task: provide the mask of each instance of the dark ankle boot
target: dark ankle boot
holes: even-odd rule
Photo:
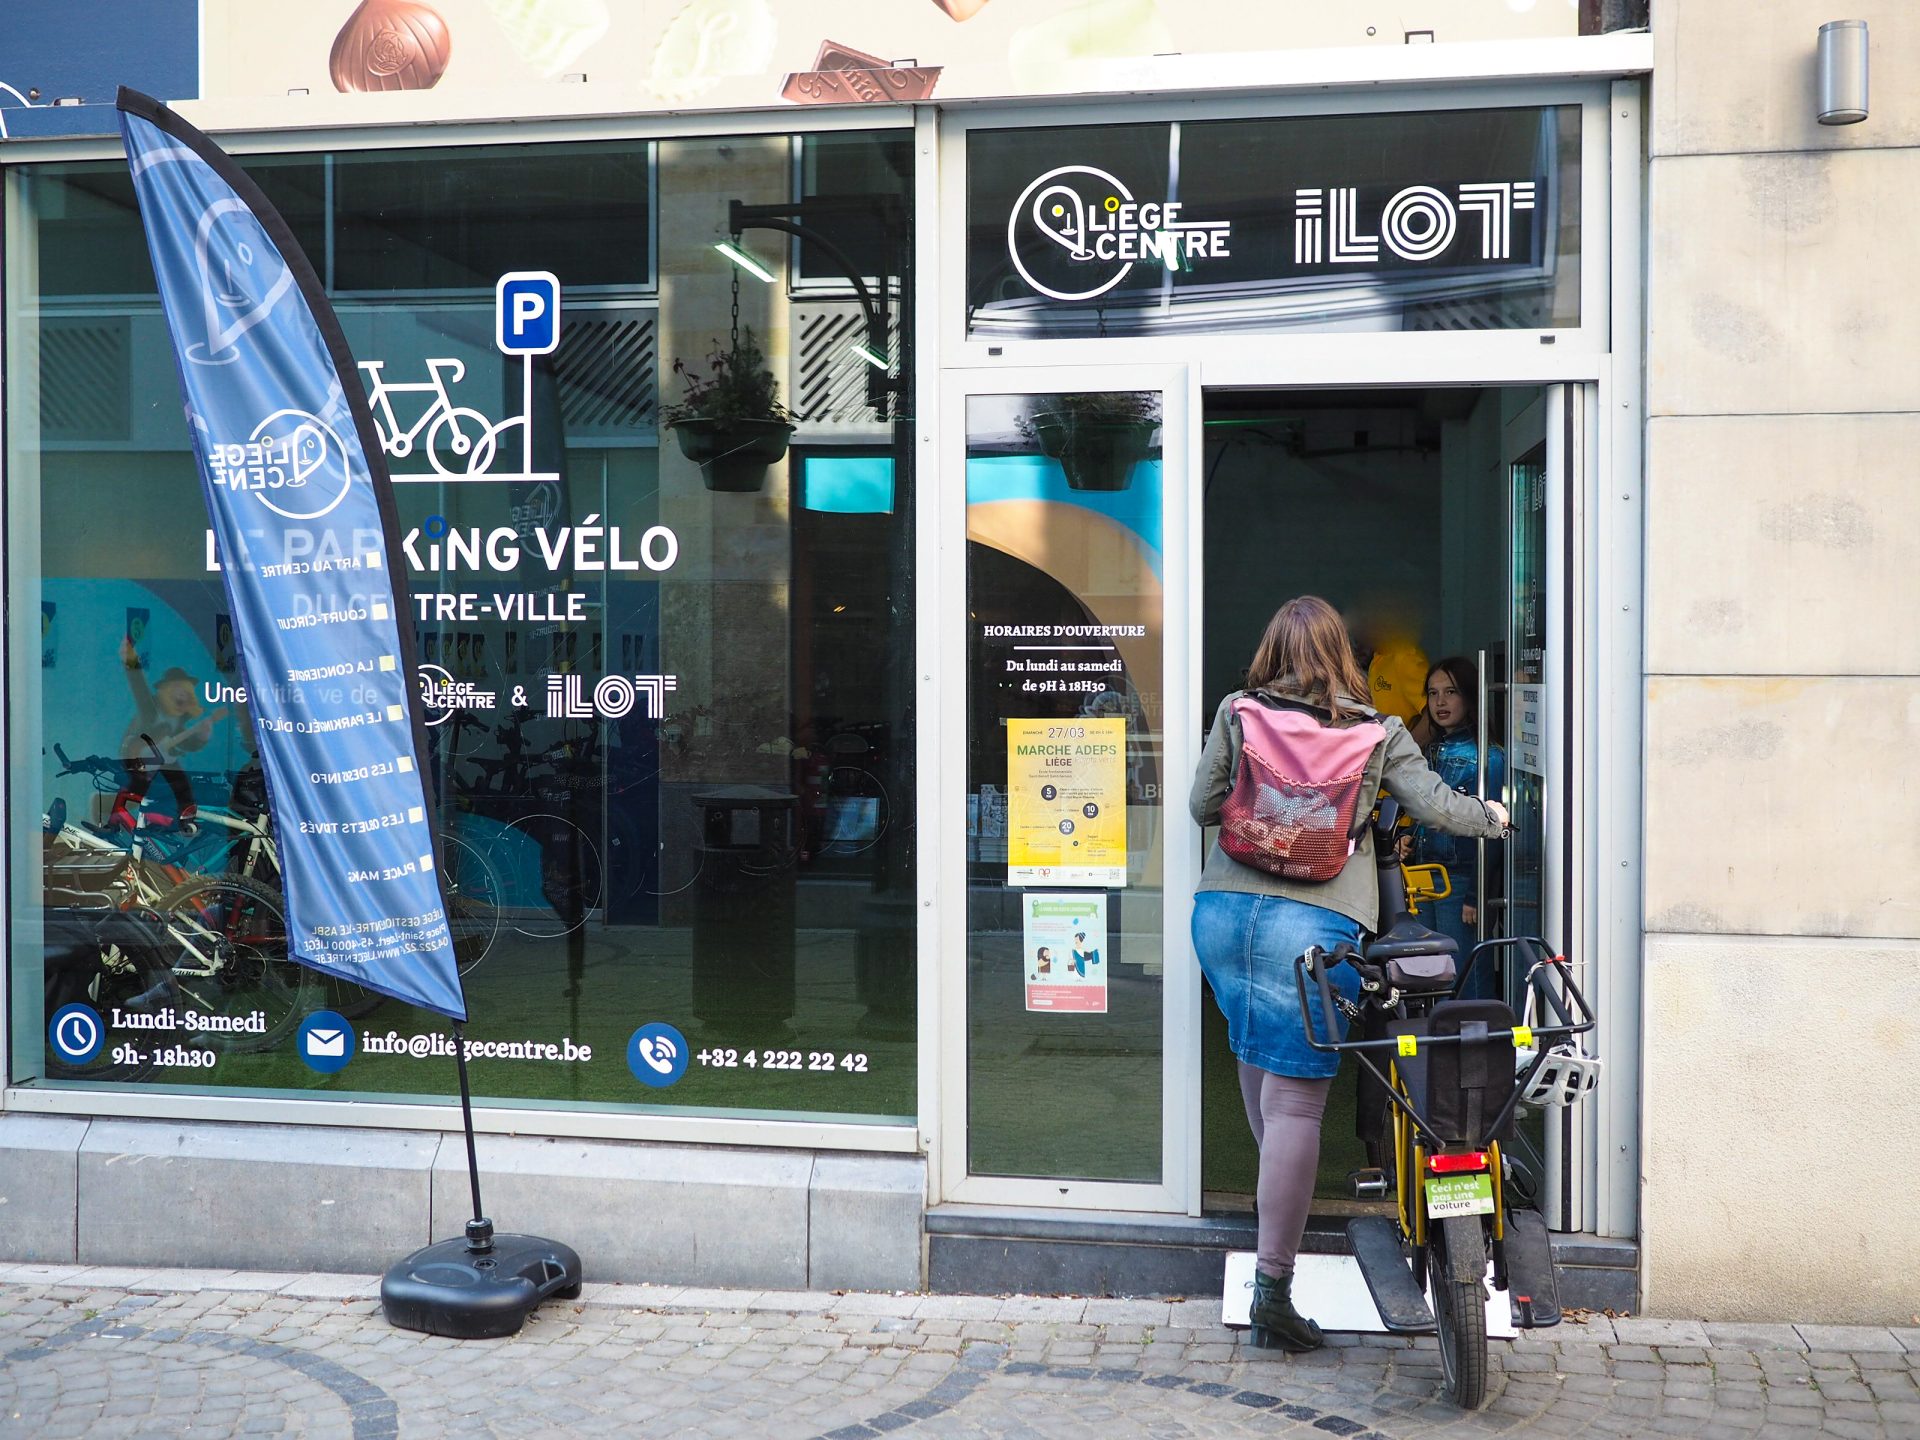
[[[1291,1271],[1275,1276],[1256,1271],[1250,1315],[1252,1344],[1258,1348],[1273,1348],[1296,1353],[1318,1349],[1323,1343],[1323,1333],[1316,1323],[1298,1312],[1290,1299]]]

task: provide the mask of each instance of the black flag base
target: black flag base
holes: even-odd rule
[[[546,1298],[573,1299],[581,1293],[581,1266],[573,1248],[544,1238],[515,1234],[493,1234],[491,1223],[483,1219],[467,1223],[467,1236],[431,1244],[393,1265],[382,1278],[381,1295],[385,1317],[394,1326],[455,1339],[497,1338],[518,1333],[530,1313]]]
[[[573,1299],[581,1295],[582,1273],[580,1260],[573,1248],[552,1240],[519,1234],[497,1234],[482,1208],[463,1033],[457,1022],[453,1030],[474,1219],[467,1222],[465,1237],[430,1244],[391,1266],[382,1279],[381,1294],[384,1315],[393,1326],[455,1339],[498,1338],[518,1333],[528,1316],[545,1298]]]

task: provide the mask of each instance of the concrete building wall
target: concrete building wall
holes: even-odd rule
[[[1647,1311],[1735,1319],[1791,1314],[1842,1321],[1908,1320],[1920,1252],[1911,1185],[1920,1171],[1920,1100],[1908,1078],[1920,1060],[1920,669],[1920,490],[1913,460],[1920,437],[1920,293],[1912,282],[1920,197],[1920,15],[1908,0],[1871,0],[1843,11],[1807,0],[1655,0],[1650,152],[1649,273],[1643,1278]],[[1872,115],[1857,127],[1823,128],[1814,119],[1817,27],[1841,16],[1868,20],[1872,38]]]

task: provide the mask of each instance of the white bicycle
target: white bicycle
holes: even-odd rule
[[[497,450],[499,429],[479,410],[454,405],[448,391],[449,384],[458,385],[465,377],[465,364],[457,358],[431,358],[426,361],[429,379],[422,382],[388,382],[383,375],[385,361],[358,361],[368,380],[367,396],[384,451],[393,458],[405,458],[414,451],[417,441],[423,444],[428,461],[437,472],[450,477],[480,475],[487,471]],[[432,400],[408,426],[401,426],[393,405],[393,396],[432,396]]]

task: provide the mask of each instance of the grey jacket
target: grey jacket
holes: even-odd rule
[[[1499,838],[1503,829],[1482,800],[1453,790],[1431,767],[1399,718],[1380,715],[1356,701],[1343,700],[1343,708],[1382,722],[1387,736],[1369,760],[1361,795],[1362,814],[1371,810],[1382,790],[1398,801],[1414,821],[1455,834]],[[1222,852],[1217,843],[1211,848],[1198,889],[1285,896],[1338,912],[1373,932],[1378,926],[1378,892],[1370,827],[1337,877],[1321,883],[1293,881],[1243,864]],[[1190,796],[1189,809],[1196,822],[1204,826],[1218,824],[1221,804],[1230,788],[1240,749],[1239,725],[1231,713],[1231,703],[1242,691],[1231,692],[1223,699],[1215,715]],[[1283,698],[1316,703],[1282,684],[1270,692]]]

